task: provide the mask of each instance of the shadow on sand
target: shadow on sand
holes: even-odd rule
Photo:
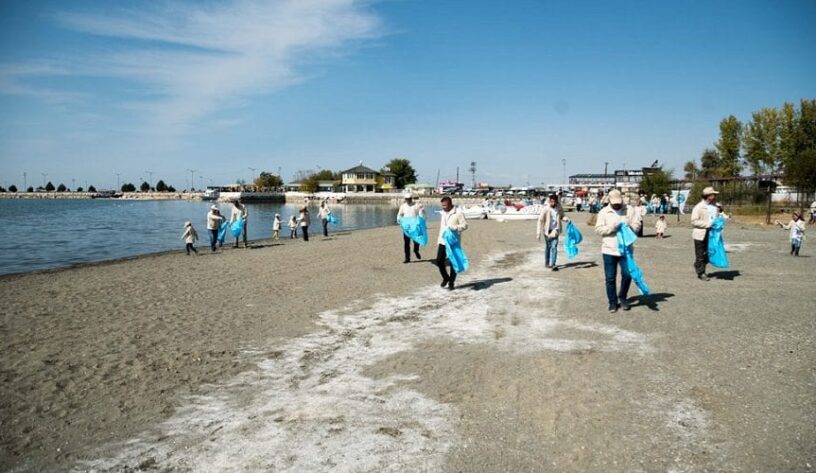
[[[457,286],[457,289],[461,289],[482,290],[487,289],[491,287],[496,284],[506,283],[512,281],[513,279],[509,277],[504,277],[502,278],[494,278],[474,281],[464,284]]]
[[[574,262],[568,263],[561,265],[557,265],[558,269],[560,270],[573,268],[578,269],[586,269],[596,267],[599,265],[593,261],[586,261],[584,262]]]
[[[737,277],[741,275],[739,270],[733,270],[731,271],[721,271],[709,273],[710,278],[726,280],[733,281]]]
[[[664,302],[669,298],[675,295],[671,293],[653,293],[649,295],[640,295],[633,298],[630,298],[632,307],[645,306],[654,311],[659,311],[658,304]]]

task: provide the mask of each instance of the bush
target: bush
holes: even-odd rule
[[[82,188],[81,186],[77,188],[76,191],[77,192],[84,192],[83,186]]]
[[[29,186],[26,191],[27,192],[31,193],[35,191],[34,190],[33,186]]]
[[[19,191],[15,185],[11,185],[9,188],[9,192],[15,193]]]
[[[92,185],[88,187],[88,192],[97,192],[96,188]]]
[[[66,192],[66,187],[65,185],[61,183],[57,188],[57,191],[60,192]]]
[[[46,186],[45,189],[46,191],[50,192],[55,190],[55,186],[49,181]]]
[[[121,191],[124,192],[135,192],[136,188],[134,184],[130,183],[126,183],[121,186]]]

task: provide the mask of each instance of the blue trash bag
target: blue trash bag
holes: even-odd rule
[[[421,246],[426,246],[428,243],[427,227],[425,218],[420,216],[414,217],[400,217],[400,225],[404,234]]]
[[[230,230],[232,234],[235,238],[238,238],[241,234],[244,228],[244,220],[243,218],[239,218],[234,222],[230,225]]]
[[[223,244],[226,236],[227,230],[229,228],[229,224],[226,220],[221,223],[218,233],[217,240],[220,244]]]
[[[632,279],[635,283],[642,295],[648,295],[651,293],[649,287],[643,279],[643,274],[641,270],[637,265],[635,261],[633,244],[638,239],[635,233],[627,224],[622,224],[618,230],[617,235],[618,248],[621,256],[625,258],[628,271]]]
[[[708,253],[709,263],[713,266],[719,268],[728,268],[729,264],[722,237],[722,233],[725,222],[725,220],[721,215],[712,222],[712,225],[709,231],[708,244]]]
[[[469,259],[461,247],[460,240],[458,233],[454,232],[447,228],[446,228],[442,236],[446,244],[446,253],[453,269],[458,273],[465,272],[469,267]]]
[[[332,224],[337,224],[338,226],[340,222],[339,220],[333,213],[329,213],[327,217],[327,221]]]
[[[566,232],[564,242],[564,248],[567,255],[568,259],[573,259],[578,255],[579,251],[577,246],[582,240],[582,235],[575,225],[570,220],[567,224]]]

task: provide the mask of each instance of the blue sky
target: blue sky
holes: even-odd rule
[[[114,187],[117,178],[137,183],[150,172],[179,188],[187,187],[191,168],[198,183],[227,183],[250,178],[252,168],[283,172],[286,181],[298,170],[325,168],[341,170],[361,162],[377,169],[396,156],[411,159],[424,182],[454,177],[458,165],[464,177],[469,161],[477,161],[477,181],[519,185],[561,182],[563,158],[567,173],[602,172],[606,161],[611,169],[645,166],[657,159],[678,171],[717,139],[719,120],[732,113],[744,121],[757,109],[816,96],[816,2],[705,1],[643,2],[451,1],[370,1],[334,0],[186,2],[48,1],[1,1],[0,6],[0,184],[21,186],[24,171],[30,184],[42,183],[42,173],[56,183]]]

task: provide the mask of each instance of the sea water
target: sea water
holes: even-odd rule
[[[209,239],[206,228],[206,216],[213,202],[193,201],[138,201],[111,199],[0,199],[0,274],[24,272],[127,257],[170,250],[183,250],[184,242],[181,238],[185,221],[191,221],[199,235],[198,248],[208,250]],[[389,205],[337,204],[329,206],[340,221],[340,225],[329,225],[330,232],[355,230],[396,224],[396,208]],[[273,217],[279,212],[282,222],[281,238],[289,236],[288,220],[291,215],[297,216],[301,204],[249,203],[248,238],[252,240],[271,238]],[[311,206],[310,234],[318,237],[323,234],[317,206]],[[231,212],[231,204],[217,204],[227,220]],[[229,235],[224,245],[235,243]],[[436,215],[429,212],[431,219]]]

